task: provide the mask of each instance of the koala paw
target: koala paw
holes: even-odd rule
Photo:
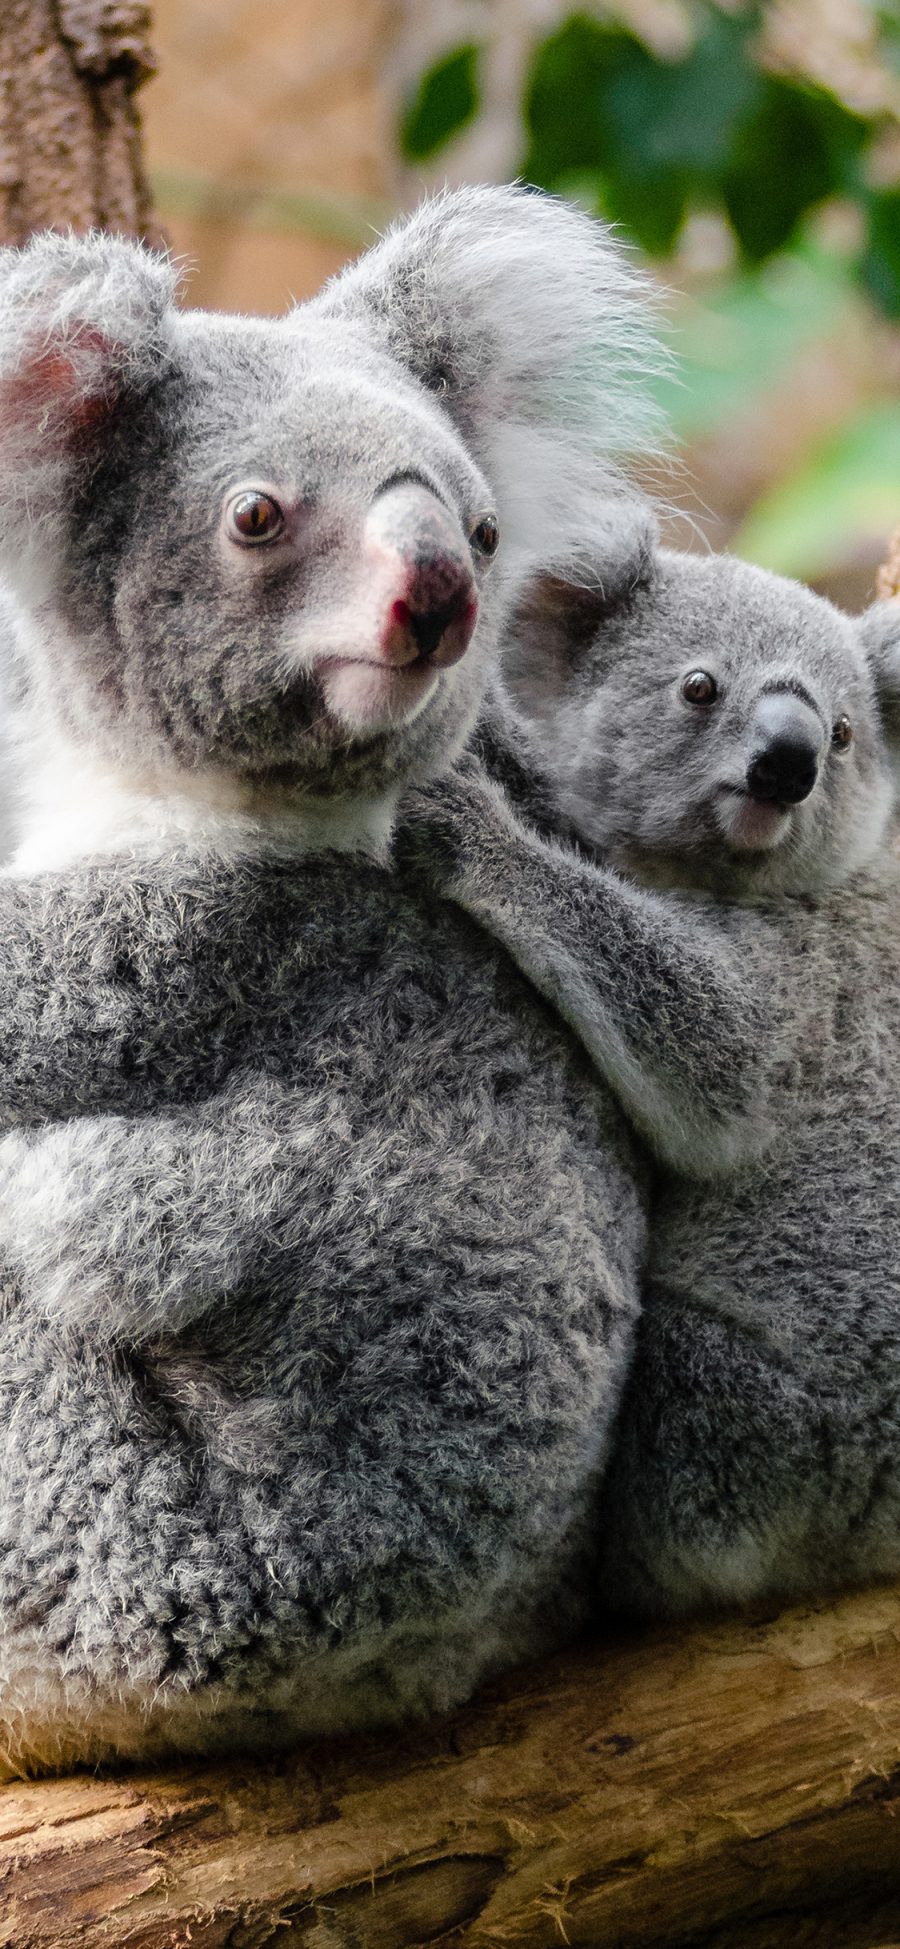
[[[436,891],[445,891],[454,883],[496,819],[501,815],[501,796],[478,760],[466,754],[447,772],[426,785],[408,790],[402,798],[394,843],[394,863],[401,876],[423,881]]]

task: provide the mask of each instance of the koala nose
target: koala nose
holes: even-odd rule
[[[791,694],[774,692],[760,697],[754,717],[754,748],[746,776],[747,792],[756,800],[798,804],[810,795],[817,781],[824,744],[824,730],[819,716],[811,705]]]
[[[428,660],[435,668],[449,667],[463,656],[471,639],[477,614],[477,603],[471,581],[452,572],[444,562],[430,563],[428,573],[417,572],[411,579],[407,594],[395,600],[390,608],[381,644],[381,653],[385,661],[394,664],[403,664],[420,658]]]
[[[477,621],[478,605],[470,554],[460,527],[436,496],[416,482],[405,482],[384,490],[376,500],[365,523],[364,550],[382,593],[383,607],[377,658],[394,668],[425,661],[436,669],[449,667],[465,655]]]

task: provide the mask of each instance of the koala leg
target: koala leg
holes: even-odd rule
[[[605,1547],[600,1583],[604,1605],[615,1611],[657,1617],[741,1604],[760,1597],[797,1594],[807,1521],[802,1500],[808,1475],[811,1402],[788,1357],[729,1320],[653,1288],[648,1294],[604,1493],[601,1529]]]
[[[90,1329],[105,1344],[183,1330],[216,1303],[260,1276],[262,1270],[303,1247],[305,1226],[323,1222],[341,1198],[336,1163],[349,1140],[340,1111],[319,1092],[286,1088],[260,1075],[248,1073],[199,1106],[132,1119],[90,1116],[0,1136],[0,1261],[13,1272],[19,1308],[62,1324]]]

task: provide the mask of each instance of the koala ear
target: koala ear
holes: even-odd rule
[[[892,599],[876,603],[862,617],[860,625],[861,640],[872,674],[886,735],[891,742],[900,742],[900,601]]]
[[[503,657],[503,677],[512,695],[530,715],[553,709],[577,680],[580,671],[601,652],[604,629],[624,614],[640,591],[650,588],[658,575],[658,527],[648,504],[634,497],[610,502],[600,513],[589,573],[578,580],[541,572],[520,589],[507,629]]]
[[[146,385],[158,370],[162,349],[161,320],[175,293],[175,272],[165,257],[113,236],[40,233],[23,249],[0,249],[0,532],[15,506],[28,505],[29,515],[44,513],[44,503],[59,486],[59,471],[110,412],[124,392]]]
[[[655,335],[651,289],[601,223],[543,194],[512,187],[478,187],[452,191],[427,202],[328,287],[318,304],[365,317],[415,378],[435,393],[475,455],[497,500],[505,561],[528,574],[543,563],[564,574],[590,558],[596,499],[608,495],[618,482],[617,464],[628,455],[660,451],[661,430],[645,381],[667,363]]]

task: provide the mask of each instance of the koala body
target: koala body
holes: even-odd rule
[[[528,600],[512,633],[510,680],[531,712],[532,749],[552,821],[591,852],[579,857],[530,831],[477,775],[429,787],[433,878],[509,947],[523,969],[574,1027],[658,1158],[641,1329],[603,1499],[604,1594],[622,1609],[661,1614],[758,1597],[800,1596],[900,1572],[900,881],[891,828],[900,695],[900,610],[883,605],[858,623],[798,587],[726,558],[702,560],[657,550],[651,527],[639,523],[610,538],[593,594],[546,582]]]
[[[398,884],[386,848],[400,789],[450,761],[476,716],[505,612],[539,565],[577,567],[609,468],[617,385],[647,353],[643,298],[597,228],[562,208],[518,192],[463,192],[426,208],[288,321],[228,320],[175,311],[167,265],[121,241],[47,238],[0,260],[0,560],[22,610],[9,671],[10,727],[25,791],[19,843],[0,884],[0,1374],[0,1718],[10,1767],[280,1739],[438,1708],[466,1694],[482,1674],[573,1627],[588,1603],[597,1483],[628,1360],[644,1234],[644,1165],[620,1111],[568,1031],[492,941],[454,910]],[[555,264],[553,295],[533,297]]]
[[[597,1483],[629,1350],[641,1240],[640,1177],[625,1128],[550,1013],[464,916],[404,896],[382,868],[336,859],[100,868],[64,882],[48,874],[27,916],[57,960],[54,982],[31,976],[48,1009],[64,980],[66,1013],[84,1007],[85,1042],[71,1036],[66,1095],[59,1068],[0,1081],[7,1133],[0,1137],[0,1193],[9,1281],[2,1384],[4,1444],[0,1579],[5,1699],[18,1705],[26,1758],[280,1740],[445,1707],[482,1675],[573,1627],[592,1587]]]

